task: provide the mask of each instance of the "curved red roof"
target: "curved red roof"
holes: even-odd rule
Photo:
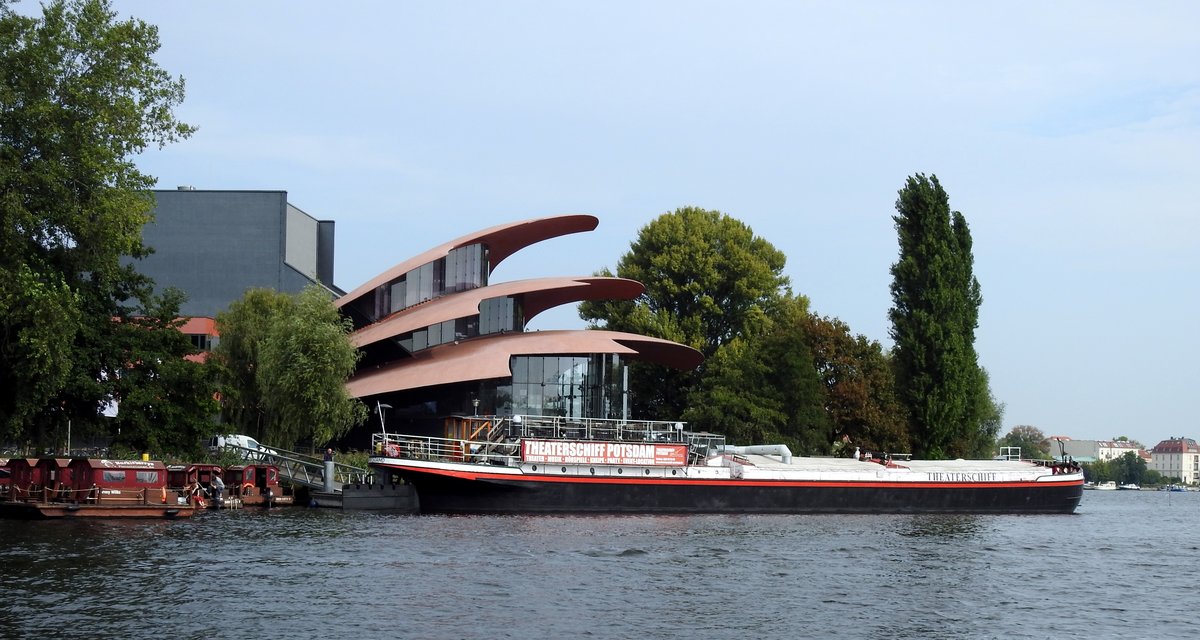
[[[506,282],[443,296],[398,312],[378,322],[363,328],[351,335],[353,346],[361,347],[448,320],[472,316],[480,312],[479,306],[482,300],[507,296],[521,297],[526,321],[546,310],[566,303],[590,300],[633,299],[645,292],[645,287],[637,281],[610,277],[555,277]]]
[[[334,302],[340,308],[372,292],[377,288],[425,264],[447,256],[450,251],[456,248],[477,243],[487,244],[489,251],[489,273],[503,260],[524,247],[555,237],[594,230],[598,225],[598,219],[592,215],[575,214],[533,219],[499,225],[469,234],[433,248],[396,265]]]
[[[510,357],[516,355],[583,355],[601,353],[617,354],[686,370],[700,366],[704,356],[695,349],[670,341],[627,333],[596,330],[562,330],[491,335],[436,347],[417,353],[414,357],[372,369],[361,370],[345,384],[349,394],[359,398],[385,393],[459,382],[511,377]]]

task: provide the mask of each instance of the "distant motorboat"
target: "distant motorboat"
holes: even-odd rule
[[[1096,490],[1116,490],[1117,488],[1115,481],[1108,481],[1106,482],[1098,483],[1094,486]]]
[[[1134,490],[1136,491],[1142,489],[1139,485],[1135,483],[1126,483],[1118,486],[1118,490]]]

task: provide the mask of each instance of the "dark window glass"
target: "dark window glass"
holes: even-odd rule
[[[125,471],[121,470],[104,470],[102,476],[104,483],[123,483],[125,480]]]
[[[391,313],[404,309],[404,304],[408,299],[408,280],[400,280],[391,286]]]
[[[432,285],[431,298],[438,297],[444,294],[446,289],[445,284],[446,261],[445,258],[440,258],[431,263]]]
[[[527,374],[525,380],[530,383],[539,384],[543,383],[544,359],[540,357],[528,357],[524,359],[528,361],[527,370]]]
[[[158,482],[159,478],[159,471],[136,471],[136,482],[140,484],[154,484]]]

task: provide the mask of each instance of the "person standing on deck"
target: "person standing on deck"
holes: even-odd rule
[[[212,478],[210,482],[210,487],[212,491],[214,503],[219,503],[225,490],[225,485],[222,478],[219,474],[213,474]]]

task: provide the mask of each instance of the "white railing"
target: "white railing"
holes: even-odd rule
[[[518,465],[520,460],[519,442],[511,441],[486,441],[445,438],[388,433],[378,433],[373,435],[372,451],[374,455],[401,459],[513,466]]]
[[[390,433],[373,434],[372,455],[404,459],[512,466],[519,466],[521,458],[520,439],[558,439],[626,442],[663,442],[686,443],[694,450],[694,455],[702,458],[711,448],[724,446],[724,435],[686,432],[682,422],[655,421],[635,421],[545,416],[518,415],[514,416],[473,416],[462,420],[481,426],[476,430],[462,429],[463,438],[449,438]]]

